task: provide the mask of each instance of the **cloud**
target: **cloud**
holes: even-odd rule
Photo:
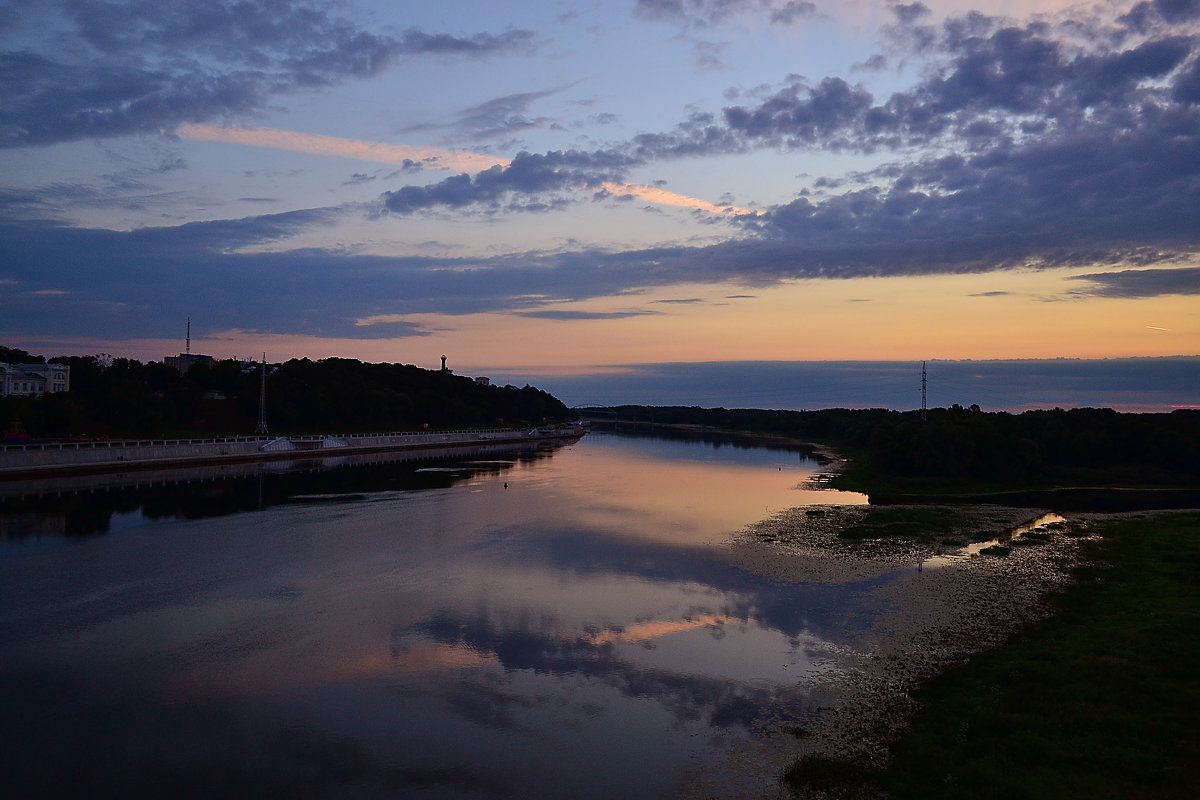
[[[421,324],[408,321],[403,315],[389,314],[378,314],[354,320],[354,326],[359,327],[385,326],[386,334],[389,338],[424,336],[432,335],[432,332],[424,328]]]
[[[424,125],[415,127],[426,130],[449,129],[458,137],[467,138],[478,141],[500,137],[509,137],[522,131],[546,126],[553,121],[547,116],[530,116],[529,111],[536,102],[559,93],[569,87],[558,87],[542,91],[516,93],[494,98],[467,108],[457,113],[452,121],[444,125]]]
[[[499,206],[500,201],[511,195],[537,195],[550,196],[558,192],[582,188],[598,189],[615,175],[610,166],[590,154],[573,151],[553,151],[545,154],[518,153],[507,166],[498,165],[473,175],[461,174],[430,185],[411,185],[383,194],[384,206],[389,212],[407,214],[436,207],[457,208],[479,205]],[[507,205],[508,210],[541,210],[555,204],[555,197],[548,202],[519,203],[515,201]]]
[[[411,185],[383,194],[384,206],[388,211],[399,214],[408,214],[437,207],[462,208],[469,206],[499,207],[501,201],[513,197],[539,195],[544,199],[528,201],[512,200],[505,207],[510,210],[543,210],[565,201],[555,195],[562,192],[583,189],[595,191],[611,191],[609,187],[617,187],[622,171],[634,162],[621,154],[608,151],[585,152],[573,151],[551,151],[543,154],[519,153],[506,165],[497,165],[474,175],[461,174],[430,185]],[[628,187],[622,183],[619,188],[651,194],[655,191],[649,187]]]
[[[1135,30],[1144,31],[1161,23],[1177,24],[1200,19],[1200,4],[1193,0],[1152,0],[1148,2],[1139,2],[1120,19]]]
[[[772,11],[770,15],[771,22],[779,24],[792,25],[799,21],[817,19],[821,16],[819,11],[814,3],[790,0]]]
[[[909,4],[896,3],[889,6],[889,10],[895,15],[899,24],[904,25],[912,25],[931,16],[931,10],[921,2],[914,2]]]
[[[940,28],[914,24],[929,15],[923,5],[892,6],[904,24],[892,30],[892,46],[925,63],[927,75],[911,88],[879,99],[862,86],[833,75],[814,81],[790,75],[775,92],[753,104],[726,105],[718,114],[700,110],[669,132],[644,134],[630,142],[632,151],[647,160],[744,151],[762,147],[860,152],[933,146],[980,153],[999,146],[1019,146],[1027,141],[1080,136],[1091,130],[1115,137],[1175,108],[1188,114],[1200,100],[1200,58],[1196,58],[1198,37],[1191,26],[1160,26],[1141,34],[1125,24],[1076,19],[1056,27],[1041,20],[1019,26],[976,13],[945,20]],[[692,8],[691,4],[666,4],[670,7]]]
[[[716,42],[698,41],[693,43],[694,61],[698,70],[705,72],[717,71],[725,69],[726,65],[722,59],[723,52],[729,47],[729,42]]]
[[[773,285],[783,280],[992,270],[1049,257],[1036,243],[1019,246],[1001,237],[981,236],[979,241],[937,242],[922,239],[854,242],[776,238],[745,238],[702,247],[674,246],[628,251],[578,250],[558,253],[520,252],[484,258],[390,257],[311,249],[279,249],[287,238],[311,226],[330,223],[347,211],[316,209],[304,212],[122,232],[68,227],[50,222],[6,221],[0,225],[0,277],[27,286],[49,286],[68,294],[45,298],[11,291],[5,295],[5,326],[1,331],[36,330],[53,302],[56,335],[123,338],[159,336],[190,310],[205,308],[211,329],[250,329],[262,333],[362,339],[426,335],[427,329],[409,319],[418,314],[524,313],[545,319],[609,319],[632,312],[587,312],[543,307],[549,302],[575,302],[682,284],[729,282],[748,287]],[[1197,292],[1197,268],[1178,270],[1142,269],[1080,276],[1091,283],[1080,295],[1139,296]],[[1069,233],[1054,255],[1057,262],[1093,265],[1104,252],[1071,243]]]
[[[0,56],[0,148],[142,133],[155,133],[185,123],[200,123],[259,111],[276,95],[375,76],[400,59],[432,55],[480,58],[503,53],[530,51],[534,45],[532,32],[511,29],[499,34],[482,33],[459,37],[410,29],[398,35],[368,30],[337,14],[337,3],[314,0],[276,0],[253,4],[223,0],[197,0],[183,4],[135,0],[115,4],[98,0],[49,0],[10,7],[12,37]]]
[[[183,124],[176,129],[176,135],[188,140],[221,142],[294,151],[324,156],[333,156],[380,163],[396,164],[405,167],[418,166],[424,169],[448,171],[475,171],[508,164],[510,160],[493,156],[440,148],[408,146],[267,128],[241,128],[194,124]]]
[[[720,205],[696,198],[678,194],[656,187],[639,184],[620,183],[608,181],[603,184],[603,190],[615,196],[635,198],[659,205],[665,205],[692,209],[717,215],[752,215],[757,212],[732,205]]]
[[[531,31],[511,28],[500,34],[479,33],[466,37],[458,37],[447,34],[431,34],[415,29],[409,29],[399,38],[398,51],[405,55],[461,55],[476,58],[486,58],[500,53],[516,51],[531,55],[534,51],[536,35]]]
[[[554,152],[542,154],[521,153],[514,159],[440,148],[407,146],[266,128],[239,128],[186,124],[176,130],[180,138],[264,147],[398,165],[405,168],[444,171],[480,171],[474,177],[462,174],[431,185],[406,187],[383,195],[386,209],[403,214],[438,207],[462,208],[467,206],[493,204],[505,196],[586,189],[613,196],[641,200],[658,205],[679,207],[719,215],[751,214],[756,212],[730,205],[720,205],[646,185],[628,183],[615,179],[623,170],[636,164],[635,160],[615,152]],[[509,207],[515,210],[545,210],[563,201],[514,203]],[[33,203],[33,194],[22,203]]]
[[[925,68],[915,85],[884,98],[840,78],[787,78],[772,91],[715,112],[698,111],[667,132],[646,134],[599,149],[519,153],[511,159],[432,148],[416,148],[259,128],[227,128],[191,123],[178,128],[183,137],[280,148],[459,173],[430,184],[403,186],[380,196],[388,213],[406,215],[443,211],[545,210],[584,198],[637,200],[722,215],[735,224],[736,237],[708,246],[670,246],[628,251],[517,252],[485,259],[389,258],[318,250],[248,253],[350,212],[325,209],[124,232],[92,230],[18,218],[54,213],[46,196],[13,191],[0,199],[7,213],[0,227],[0,274],[33,286],[54,286],[71,294],[51,299],[72,309],[63,322],[91,335],[122,320],[141,331],[159,330],[189,302],[207,302],[223,318],[212,327],[245,327],[249,316],[264,330],[306,334],[387,335],[388,325],[356,325],[359,320],[424,313],[534,310],[531,295],[574,301],[671,284],[730,281],[752,288],[792,279],[977,272],[1021,266],[1069,266],[1087,270],[1079,295],[1132,296],[1195,292],[1195,272],[1151,268],[1193,257],[1200,249],[1200,100],[1195,97],[1200,59],[1191,5],[1163,2],[1109,25],[1084,19],[1069,29],[1044,20],[1018,25],[973,14],[931,26],[918,6],[896,6],[910,31],[927,27]],[[666,159],[778,148],[820,152],[897,150],[897,161],[823,185],[755,214],[627,181],[628,174]],[[95,21],[96,30],[71,27],[95,57],[129,37],[186,44],[184,33],[162,23],[128,27]],[[31,296],[5,300],[9,326],[44,318]],[[495,111],[521,109],[537,92],[498,98]],[[0,70],[3,97],[27,78]],[[268,47],[259,76],[287,60]],[[83,196],[90,187],[49,186],[64,196]],[[297,34],[298,53],[337,43],[314,43]],[[676,6],[689,14],[711,5],[679,2]],[[330,67],[328,74],[350,74],[352,67]],[[269,309],[254,298],[275,297]],[[37,54],[6,52],[19,60]]]
[[[1165,295],[1200,295],[1200,267],[1185,268],[1125,270],[1114,272],[1085,274],[1072,276],[1072,280],[1085,281],[1091,285],[1086,288],[1074,291],[1072,294],[1109,297],[1141,298]]]
[[[634,9],[634,16],[645,20],[681,24],[701,28],[713,27],[739,16],[759,15],[775,24],[792,25],[799,21],[819,18],[821,14],[814,3],[798,0],[637,0]]]
[[[573,310],[567,310],[545,309],[547,310],[525,311],[517,312],[518,316],[533,318],[568,321],[593,320],[603,320],[624,319],[642,316],[660,315],[660,312],[647,310],[604,312],[596,312]]]

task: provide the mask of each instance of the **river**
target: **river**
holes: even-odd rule
[[[871,617],[851,585],[781,584],[737,569],[720,545],[743,526],[797,504],[862,504],[864,496],[802,487],[821,467],[797,452],[777,448],[594,433],[571,445],[446,455],[433,461],[309,463],[292,472],[271,464],[139,480],[144,485],[93,485],[78,493],[65,484],[0,499],[0,764],[10,797],[213,797],[650,798],[671,796],[741,739],[797,681],[827,668],[841,631]]]

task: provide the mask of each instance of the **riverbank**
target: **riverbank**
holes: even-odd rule
[[[130,440],[11,445],[0,446],[0,481],[27,479],[33,477],[118,472],[293,459],[298,457],[363,455],[399,451],[468,447],[581,437],[585,429],[575,425],[527,429],[483,429],[375,434],[353,434],[173,440]]]
[[[880,770],[886,765],[891,745],[908,724],[916,707],[912,693],[938,673],[1000,643],[1024,626],[1051,613],[1048,595],[1067,584],[1084,528],[1077,522],[1055,525],[1053,536],[1030,538],[1036,546],[1013,546],[1005,557],[957,555],[973,542],[998,537],[1044,515],[1042,510],[993,506],[957,510],[957,521],[935,538],[894,537],[850,540],[838,535],[890,509],[799,507],[747,528],[727,548],[728,559],[742,569],[781,581],[841,584],[845,592],[880,609],[875,623],[863,630],[847,619],[839,648],[827,656],[825,668],[815,679],[798,682],[790,699],[780,703],[752,738],[730,752],[729,762],[706,777],[702,796],[733,798],[764,797],[783,792],[778,777],[799,759],[838,759]]]
[[[1053,598],[1054,615],[1024,629],[1006,644],[938,677],[918,693],[919,710],[910,727],[892,749],[893,757],[881,780],[892,798],[1047,797],[1184,799],[1200,796],[1200,685],[1195,666],[1200,657],[1200,588],[1195,581],[1200,565],[1200,512],[1088,519],[1090,535],[1081,544],[1081,561],[1067,590]]]
[[[1007,711],[1028,703],[1020,694],[1032,690],[1023,676],[1007,687],[1029,665],[997,668],[1016,645],[1029,652],[1031,637],[1050,637],[1051,642],[1031,646],[1040,671],[1059,649],[1056,631],[1103,639],[1104,622],[1063,617],[1063,597],[1073,597],[1081,570],[1119,584],[1119,570],[1096,569],[1097,559],[1113,557],[1105,548],[1108,535],[1119,525],[1127,543],[1173,525],[1192,537],[1179,548],[1183,564],[1193,563],[1200,540],[1200,517],[1193,513],[1107,515],[1078,513],[973,557],[943,543],[990,535],[988,529],[1029,522],[1031,510],[986,506],[965,513],[962,529],[922,540],[910,537],[850,540],[838,535],[889,509],[796,508],[750,527],[728,546],[728,556],[738,567],[782,581],[836,583],[880,606],[875,624],[861,631],[848,621],[841,647],[828,656],[827,669],[813,680],[798,682],[792,700],[781,703],[750,740],[731,751],[728,762],[704,777],[702,795],[710,797],[952,797],[978,794],[1007,769],[1019,773],[1022,763],[997,758],[989,777],[971,764],[997,745],[985,733],[993,723],[974,717],[974,711],[1004,694]],[[1161,696],[1167,690],[1134,664],[1136,651],[1113,652],[1100,643],[1101,654],[1089,656],[1088,665],[1100,668],[1111,659],[1118,674],[1091,678],[1135,695]],[[1153,629],[1158,619],[1179,619],[1183,609],[1196,606],[1196,588],[1185,582],[1158,594],[1157,605],[1124,614],[1149,615],[1149,620],[1123,620],[1116,627]],[[1094,776],[1077,774],[1079,759],[1046,764],[1064,751],[1045,741],[1045,753],[1026,749],[1029,759],[1066,785],[1079,780],[1095,787]],[[1123,747],[1119,728],[1104,725],[1103,708],[1119,699],[1091,698],[1096,710],[1062,709],[1061,713],[1087,716],[1109,734],[1105,745],[1116,752]],[[1195,655],[1196,633],[1164,630],[1160,639],[1145,632],[1138,647],[1181,648]],[[1160,770],[1178,770],[1179,748],[1200,753],[1194,733],[1159,763]],[[1149,727],[1162,708],[1121,709]],[[1170,566],[1170,539],[1157,534],[1158,563]],[[1055,717],[1054,698],[1039,693],[1038,717]],[[1078,668],[1077,653],[1067,652],[1058,670],[1067,674]],[[1044,732],[1006,728],[1018,742],[1044,736]],[[1197,709],[1196,681],[1190,679],[1191,696],[1180,698],[1193,715]],[[1177,609],[1160,605],[1182,591],[1191,597]],[[1159,776],[1158,792],[1190,785]],[[1025,788],[994,791],[991,796],[1028,796]],[[1137,788],[1137,779],[1128,779],[1121,789]],[[1135,796],[1114,791],[1099,796]]]

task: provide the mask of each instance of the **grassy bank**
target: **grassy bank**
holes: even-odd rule
[[[1085,564],[1078,569],[1077,581],[1056,600],[1059,613],[1028,628],[1008,644],[941,675],[918,692],[919,709],[911,727],[893,749],[893,759],[884,774],[828,758],[796,763],[785,778],[797,793],[821,787],[836,796],[874,796],[881,791],[895,798],[1096,798],[1187,798],[1200,796],[1200,558],[1200,513],[1158,515],[1103,523],[1100,539],[1084,543]]]

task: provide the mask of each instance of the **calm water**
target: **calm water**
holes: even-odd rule
[[[0,501],[0,759],[8,796],[151,797],[670,797],[690,770],[718,758],[796,678],[823,668],[822,653],[859,614],[854,587],[778,585],[730,567],[713,545],[745,525],[786,507],[815,502],[862,503],[862,496],[797,489],[819,467],[789,451],[596,434],[555,450],[489,451],[424,463],[369,464],[286,474],[218,472],[197,483],[100,488],[53,499],[11,496]]]

